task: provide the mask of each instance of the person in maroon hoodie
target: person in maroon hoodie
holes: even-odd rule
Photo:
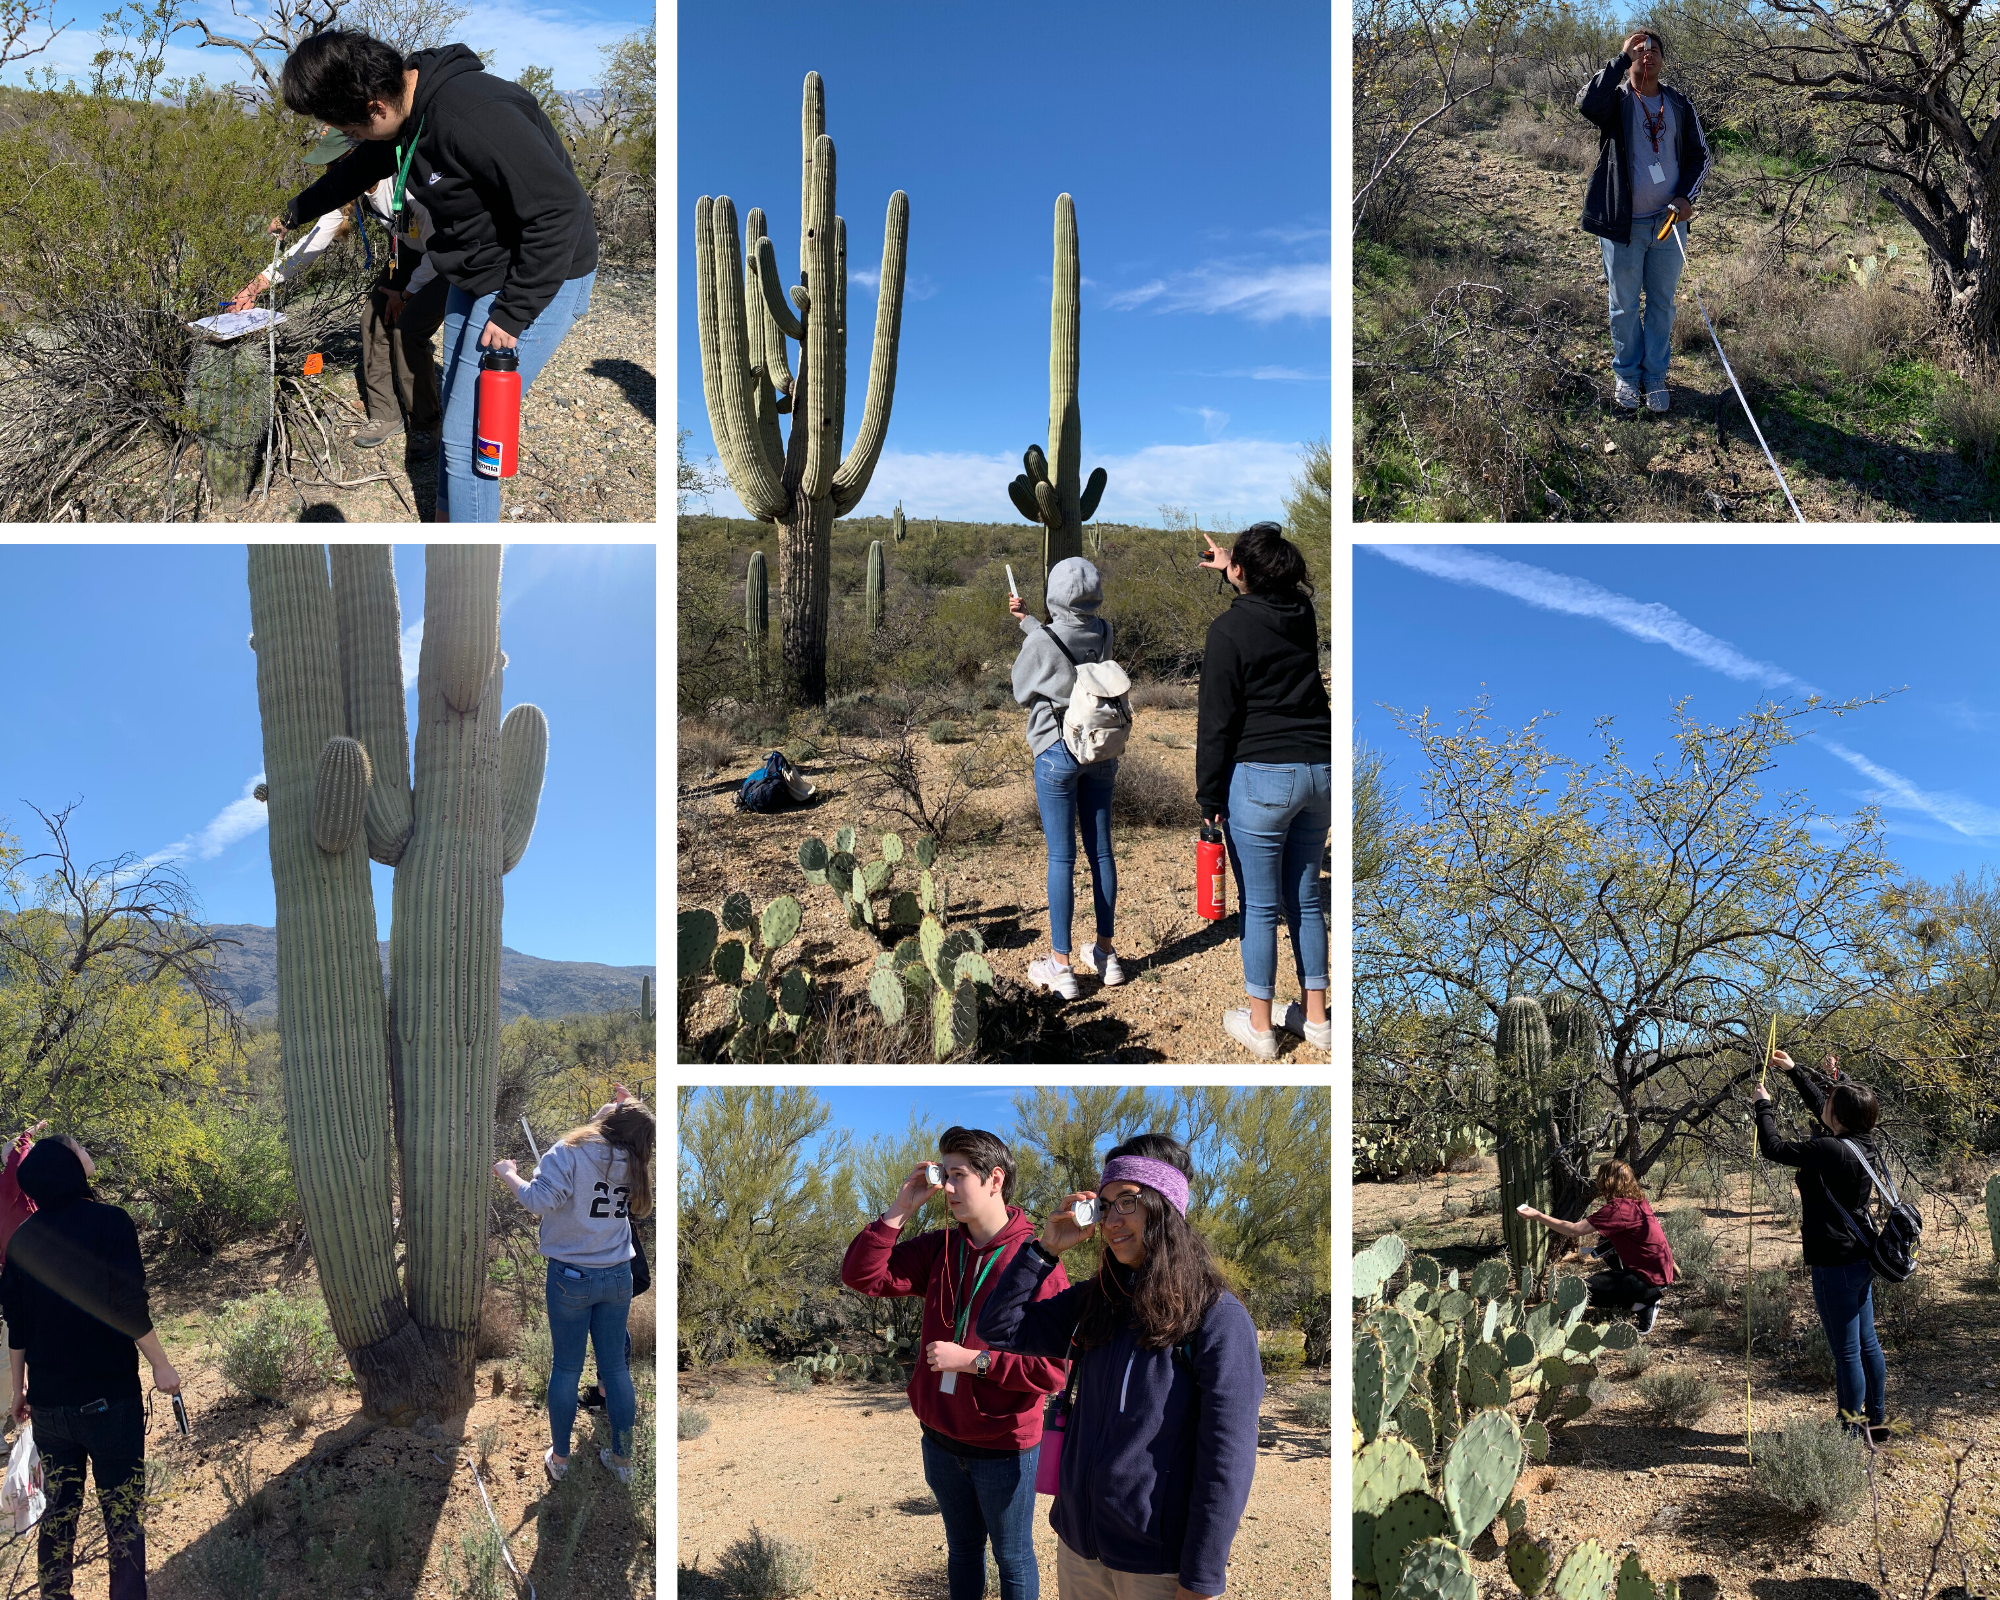
[[[1003,1600],[1039,1600],[1039,1576],[1032,1540],[1043,1401],[1064,1386],[1067,1362],[993,1351],[975,1332],[980,1308],[1016,1253],[1035,1237],[1035,1228],[1020,1208],[1010,1205],[1016,1166],[1006,1144],[987,1131],[953,1126],[938,1141],[944,1184],[932,1185],[925,1166],[916,1167],[887,1213],[856,1236],[842,1263],[844,1285],[866,1295],[922,1297],[922,1355],[907,1390],[921,1428],[924,1471],[945,1522],[949,1600],[979,1600],[985,1591],[987,1542],[991,1542]],[[899,1230],[942,1187],[956,1226],[898,1243]],[[1042,1284],[1038,1298],[1050,1297],[1068,1286],[1059,1266]]]
[[[4,1163],[4,1168],[0,1168],[0,1266],[4,1266],[6,1248],[16,1230],[36,1209],[34,1201],[20,1188],[18,1170],[37,1136],[47,1129],[48,1123],[44,1120],[23,1131],[8,1148]]]
[[[1599,1208],[1578,1222],[1565,1221],[1528,1207],[1518,1208],[1522,1215],[1574,1240],[1595,1232],[1615,1251],[1618,1266],[1592,1275],[1588,1281],[1590,1303],[1595,1309],[1614,1310],[1636,1306],[1635,1323],[1641,1334],[1652,1331],[1658,1310],[1657,1298],[1641,1303],[1641,1298],[1651,1287],[1665,1288],[1675,1280],[1675,1265],[1664,1231],[1629,1163],[1614,1159],[1599,1164],[1594,1181]]]

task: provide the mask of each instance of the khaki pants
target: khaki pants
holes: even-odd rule
[[[431,341],[443,321],[449,284],[437,276],[413,298],[407,298],[394,325],[386,317],[386,290],[404,290],[422,256],[406,250],[393,277],[386,269],[370,294],[362,319],[362,386],[364,402],[370,421],[385,422],[403,415],[412,431],[436,433],[441,414],[438,372]]]
[[[1115,1571],[1076,1553],[1058,1537],[1057,1578],[1059,1600],[1175,1600],[1179,1581],[1174,1574],[1141,1575]]]

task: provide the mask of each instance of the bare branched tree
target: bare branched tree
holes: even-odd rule
[[[176,19],[175,31],[198,28],[203,36],[198,47],[224,47],[241,51],[256,74],[265,95],[273,102],[281,100],[277,78],[262,51],[279,51],[288,56],[301,41],[334,26],[342,9],[343,0],[270,0],[269,9],[260,16],[242,9],[242,0],[231,0],[231,12],[249,24],[246,37],[218,34],[200,17]]]

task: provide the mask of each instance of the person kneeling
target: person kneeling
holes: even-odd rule
[[[1659,1292],[1674,1282],[1675,1266],[1665,1234],[1629,1163],[1615,1159],[1602,1162],[1595,1173],[1598,1209],[1579,1222],[1566,1221],[1528,1207],[1518,1207],[1519,1214],[1573,1240],[1594,1232],[1604,1239],[1618,1265],[1592,1275],[1588,1281],[1591,1308],[1604,1311],[1630,1310],[1640,1333],[1650,1333],[1657,1318]]]

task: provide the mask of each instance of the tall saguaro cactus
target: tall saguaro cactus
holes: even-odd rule
[[[805,78],[803,94],[800,279],[786,298],[761,208],[747,213],[747,244],[739,239],[735,209],[729,196],[700,196],[696,209],[697,297],[704,391],[710,423],[726,473],[751,516],[780,526],[780,613],[788,696],[797,704],[820,705],[825,699],[831,523],[854,508],[866,491],[884,442],[892,404],[908,235],[908,199],[901,189],[892,194],[887,210],[872,355],[861,426],[845,458],[841,458],[847,373],[847,226],[835,210],[835,149],[825,130],[823,82],[816,71]],[[787,338],[800,345],[796,375],[788,368]],[[789,437],[781,440],[778,417],[791,416]]]
[[[1008,484],[1009,497],[1025,519],[1044,525],[1044,581],[1059,561],[1082,554],[1082,525],[1093,517],[1108,479],[1104,467],[1093,469],[1087,484],[1080,487],[1081,431],[1078,391],[1080,360],[1080,268],[1078,234],[1072,197],[1064,192],[1056,200],[1050,346],[1050,410],[1048,456],[1032,444],[1024,454],[1025,472]]]
[[[1497,1077],[1496,1096],[1501,1132],[1498,1149],[1502,1232],[1520,1289],[1530,1294],[1549,1261],[1549,1238],[1544,1226],[1520,1216],[1515,1208],[1524,1203],[1545,1211],[1551,1203],[1547,1147],[1540,1133],[1539,1114],[1550,1073],[1553,1041],[1540,1003],[1531,996],[1508,998],[1500,1012],[1496,1044]]]
[[[406,740],[399,607],[387,548],[333,546],[331,572],[322,546],[252,546],[249,573],[278,926],[279,1009],[288,1134],[330,1318],[371,1413],[401,1420],[469,1405],[483,1287],[497,1069],[501,879],[522,857],[534,825],[546,759],[547,722],[538,708],[522,704],[502,719],[498,547],[430,546],[427,558],[414,771]],[[389,995],[382,995],[368,858],[394,867]],[[392,1150],[400,1165],[406,1276],[397,1284],[392,1211]]]

